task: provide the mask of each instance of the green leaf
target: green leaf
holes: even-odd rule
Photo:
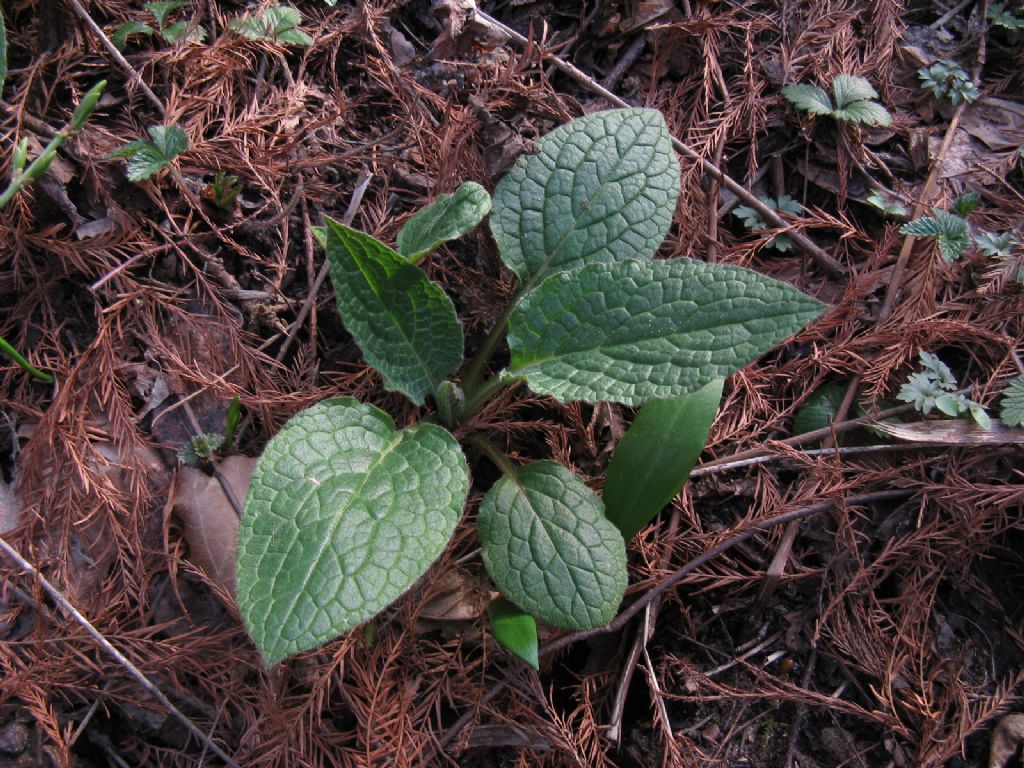
[[[537,629],[534,618],[504,598],[497,598],[488,605],[492,632],[496,640],[529,664],[535,669],[539,670],[539,653]]]
[[[228,25],[231,30],[248,39],[275,42],[285,45],[310,46],[314,41],[297,27],[302,21],[301,13],[294,8],[286,6],[273,6],[260,11],[258,16],[232,20]]]
[[[738,206],[732,210],[732,214],[740,218],[745,228],[752,231],[759,231],[767,228],[767,225],[759,212],[753,208],[748,206]]]
[[[793,435],[798,435],[829,427],[845,396],[846,387],[836,383],[830,383],[822,386],[813,392],[797,410],[793,419],[792,431]]]
[[[981,200],[979,193],[973,192],[963,194],[955,199],[952,206],[952,210],[957,216],[965,218],[979,207]]]
[[[959,216],[940,209],[933,209],[933,217],[923,217],[911,221],[903,225],[900,229],[901,233],[914,236],[935,238],[939,246],[940,252],[945,261],[951,262],[960,258],[970,245],[970,232],[966,221]]]
[[[825,306],[784,283],[738,267],[675,259],[590,265],[573,273],[557,273],[527,295],[511,314],[508,342],[512,353],[509,375],[524,377],[532,389],[565,402],[611,400],[636,406],[652,398],[675,398],[704,386],[714,378],[724,377],[753,361],[821,314]]]
[[[153,14],[159,27],[163,29],[168,15],[173,11],[177,9],[189,6],[188,0],[165,0],[161,1],[144,3],[144,7]]]
[[[423,424],[396,432],[388,414],[350,398],[325,401],[298,414],[269,442],[255,469],[241,522],[237,563],[238,603],[245,625],[268,667],[286,657],[317,646],[367,620],[394,601],[416,581],[443,551],[460,517],[469,486],[468,467],[456,441],[437,425]]]
[[[178,21],[167,26],[161,30],[161,34],[166,42],[173,44],[183,41],[196,42],[201,42],[205,39],[207,34],[205,28],[200,25],[196,25],[191,21]]]
[[[607,518],[618,527],[627,542],[648,524],[682,488],[704,447],[721,398],[724,380],[718,377],[695,392],[679,398],[649,401],[640,409],[630,427],[620,440],[608,466],[603,495]]]
[[[465,182],[452,194],[441,195],[434,202],[411,217],[398,234],[397,243],[397,252],[414,263],[444,243],[462,237],[478,225],[491,210],[491,199],[485,188],[475,182]]]
[[[786,213],[791,215],[798,216],[803,213],[803,206],[797,201],[789,195],[782,195],[777,201],[767,197],[765,201],[771,208],[782,213]]]
[[[1003,397],[1001,401],[1000,419],[1005,426],[1016,427],[1024,426],[1024,375],[1012,379],[1003,393]]]
[[[136,21],[130,21],[122,24],[116,28],[110,37],[112,44],[119,50],[123,50],[126,46],[129,37],[139,35],[151,36],[154,32],[153,28],[146,24]]]
[[[133,141],[110,153],[110,157],[123,157],[128,159],[127,175],[130,181],[145,180],[161,170],[175,157],[185,151],[189,144],[188,137],[177,124],[167,126],[150,126],[147,130],[151,138]]]
[[[869,194],[865,200],[870,204],[884,213],[882,214],[898,217],[908,216],[909,212],[906,207],[899,202],[888,199],[879,192],[876,191]]]
[[[831,115],[833,111],[833,105],[827,92],[820,87],[808,84],[794,84],[785,86],[782,91],[784,97],[799,109],[814,115]]]
[[[835,119],[858,123],[870,126],[891,126],[892,119],[890,113],[881,105],[873,101],[862,100],[853,102],[845,107],[833,113]]]
[[[856,102],[879,98],[878,94],[868,80],[861,77],[847,74],[840,74],[835,77],[832,83],[832,88],[837,111],[845,110]]]
[[[499,589],[517,606],[549,624],[566,629],[583,629],[606,625],[615,615],[627,583],[625,544],[616,527],[605,517],[601,501],[576,474],[554,462],[544,461],[520,467],[513,476],[504,475],[489,491],[480,505],[478,523],[484,563]]]
[[[422,405],[427,395],[435,392],[442,381],[461,364],[463,353],[463,334],[453,304],[440,287],[430,281],[422,271],[376,239],[326,218],[326,251],[337,304],[346,327],[362,350],[366,361],[380,372],[387,388],[403,392],[417,405]]]
[[[622,109],[598,112],[577,119],[548,133],[539,143],[538,154],[521,157],[496,187],[491,225],[503,261],[529,289],[552,272],[570,269],[592,262],[608,262],[634,258],[650,258],[663,241],[673,218],[679,191],[679,166],[662,113],[647,109]]]

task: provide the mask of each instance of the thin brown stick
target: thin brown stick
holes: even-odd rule
[[[163,117],[166,113],[166,108],[163,103],[150,88],[138,72],[122,55],[116,47],[78,0],[68,0],[70,6],[100,40],[118,66],[130,76],[130,82],[137,84]]]
[[[672,142],[677,152],[699,164],[703,172],[718,181],[775,227],[786,228],[790,226],[787,222],[739,183],[703,157],[695,150],[673,137]],[[547,58],[561,71],[589,90],[601,96],[618,107],[625,108],[632,106],[623,99],[604,87],[580,69],[556,56],[548,54]],[[833,277],[844,277],[847,269],[799,231],[788,231],[787,236],[804,251],[824,270]],[[497,30],[521,46],[529,46],[531,42],[527,38],[481,11],[474,8],[474,16],[481,25]]]
[[[203,745],[232,768],[240,768],[237,762],[206,735],[194,722],[178,709],[160,689],[153,683],[128,659],[103,636],[88,619],[77,610],[67,598],[40,573],[38,569],[21,556],[4,538],[0,535],[0,548],[6,556],[23,570],[37,580],[43,589],[65,614],[74,619],[96,642],[100,647],[128,672],[131,677],[151,695]]]

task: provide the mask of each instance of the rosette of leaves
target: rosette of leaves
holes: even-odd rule
[[[248,39],[278,43],[284,45],[309,46],[313,44],[313,39],[298,27],[302,22],[302,15],[297,9],[287,6],[272,6],[261,10],[253,16],[233,20],[228,24],[231,30]]]
[[[374,617],[413,585],[443,552],[461,518],[470,483],[470,462],[452,433],[466,434],[474,463],[485,455],[502,473],[483,499],[477,516],[482,559],[504,600],[491,608],[492,632],[512,651],[536,666],[536,619],[570,630],[600,626],[614,618],[627,583],[625,538],[657,513],[684,480],[714,418],[722,378],[752,361],[820,315],[824,305],[783,283],[734,266],[652,258],[669,230],[679,191],[679,167],[662,114],[645,108],[596,112],[553,130],[498,183],[492,200],[475,184],[442,198],[409,221],[396,249],[328,218],[316,236],[324,244],[339,310],[347,329],[388,390],[405,394],[415,405],[435,404],[439,425],[427,416],[401,429],[384,411],[351,398],[332,399],[296,414],[267,445],[254,474],[241,523],[237,567],[238,604],[246,626],[267,665],[318,645]],[[565,466],[544,460],[517,465],[473,426],[473,413],[513,381],[562,402],[609,400],[642,408],[614,475],[627,484],[637,466],[647,467],[650,490],[636,507],[599,497],[581,477]],[[489,212],[500,256],[519,282],[514,297],[460,378],[465,339],[453,303],[416,263],[441,243],[463,235]],[[665,462],[653,461],[645,435],[667,419],[698,436],[665,442]],[[488,376],[493,353],[506,342],[509,364]],[[614,493],[629,502],[628,485]]]
[[[807,84],[795,84],[785,86],[782,91],[784,97],[798,109],[812,115],[828,116],[838,121],[871,126],[887,126],[891,124],[891,116],[887,110],[876,101],[878,94],[870,83],[865,79],[856,75],[840,74],[833,79],[831,95],[819,86]]]
[[[980,97],[980,91],[965,70],[956,63],[950,60],[939,60],[929,66],[918,69],[918,77],[921,81],[921,87],[929,91],[938,99],[948,99],[953,106],[958,106],[961,102],[971,103]]]
[[[745,228],[753,232],[759,232],[771,228],[765,221],[758,211],[748,206],[738,206],[731,212],[741,220]],[[769,208],[780,213],[798,216],[803,212],[802,205],[787,194],[777,199],[770,197],[761,197],[760,200]],[[769,239],[767,246],[786,253],[792,246],[792,241],[784,232],[776,235],[763,235]]]
[[[991,421],[983,406],[960,394],[956,394],[957,380],[947,365],[936,356],[923,350],[918,354],[923,370],[911,374],[901,388],[897,396],[900,401],[912,403],[917,411],[927,414],[936,409],[949,416],[955,417],[969,412],[973,420],[980,426],[987,429],[991,427]]]
[[[952,213],[938,208],[933,209],[933,215],[915,219],[901,226],[900,230],[902,234],[918,237],[931,237],[937,242],[942,258],[948,263],[960,259],[971,244],[971,233],[966,217],[978,207],[981,198],[975,193],[968,193],[954,200]]]

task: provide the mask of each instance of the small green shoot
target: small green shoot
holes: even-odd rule
[[[283,45],[309,46],[313,44],[313,39],[298,27],[302,22],[301,13],[294,8],[286,6],[272,6],[262,10],[256,15],[233,20],[228,24],[231,30],[250,40],[273,42]]]
[[[878,94],[867,80],[858,76],[846,74],[840,74],[835,77],[832,83],[832,97],[821,87],[808,84],[797,84],[785,86],[782,92],[785,98],[797,108],[812,115],[829,116],[838,121],[871,126],[887,126],[891,124],[892,118],[888,111],[876,101]]]
[[[754,232],[759,232],[770,228],[759,212],[749,206],[738,206],[731,212],[741,220],[745,228]],[[761,197],[761,201],[769,208],[778,212],[798,216],[804,211],[801,204],[788,195],[783,195],[777,200],[771,197]],[[781,252],[787,252],[792,246],[792,241],[784,232],[776,235],[763,235],[762,237],[769,238],[768,247],[773,248]]]
[[[228,174],[223,171],[218,171],[215,175],[213,181],[204,188],[202,196],[223,211],[231,211],[234,207],[237,197],[243,190],[237,176]]]
[[[210,461],[225,443],[224,435],[214,433],[191,436],[178,450],[178,457],[181,462],[193,467],[203,461]]]
[[[161,0],[163,1],[145,3],[144,7],[152,14],[156,23],[156,29],[145,23],[133,20],[120,25],[109,37],[116,48],[123,50],[126,46],[129,38],[140,35],[149,36],[159,34],[167,44],[174,44],[181,42],[201,42],[206,39],[207,33],[205,28],[191,20],[180,20],[168,24],[168,17],[175,10],[190,6],[188,0]]]
[[[240,421],[241,409],[239,396],[235,395],[232,399],[228,410],[223,438],[223,442],[220,451],[225,452],[230,451],[233,445],[235,435]]]
[[[28,140],[24,139],[16,145],[12,161],[11,178],[7,188],[0,195],[0,210],[4,209],[20,191],[40,178],[47,172],[56,156],[58,149],[64,141],[80,132],[93,112],[108,81],[103,80],[92,87],[83,97],[67,126],[54,136],[37,158],[26,167],[28,155]]]
[[[148,179],[166,167],[176,157],[188,148],[189,141],[185,131],[176,124],[166,126],[151,126],[146,129],[151,138],[134,141],[110,153],[111,157],[124,158],[128,160],[127,173],[129,180],[136,182]]]
[[[903,204],[898,201],[892,200],[884,196],[879,191],[874,191],[867,196],[866,201],[885,215],[898,218],[902,218],[909,215],[909,211]]]
[[[532,616],[504,598],[496,598],[488,606],[492,632],[495,639],[535,669],[539,671],[539,648],[536,621]]]
[[[1004,426],[1015,427],[1024,427],[1024,375],[1013,378],[1004,391],[1001,403],[1000,418]]]
[[[43,383],[53,383],[54,377],[50,374],[40,370],[27,361],[28,360],[3,337],[0,337],[0,350],[8,356],[26,372],[34,378]]]
[[[936,356],[922,350],[919,357],[924,370],[912,373],[897,395],[898,400],[913,404],[916,410],[924,414],[930,413],[934,408],[951,417],[956,417],[969,411],[972,418],[978,425],[986,429],[990,428],[991,420],[982,406],[963,395],[954,394],[957,387],[957,380],[948,367]]]
[[[953,106],[957,106],[962,103],[971,103],[980,97],[980,91],[970,78],[967,72],[955,62],[948,60],[939,60],[929,66],[918,70],[918,76],[921,81],[921,87],[931,92],[937,99],[942,100],[948,99]]]

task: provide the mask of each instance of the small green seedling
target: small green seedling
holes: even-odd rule
[[[28,362],[26,358],[3,337],[0,337],[0,352],[4,353],[9,357],[20,367],[27,373],[37,380],[43,383],[53,383],[54,377],[50,374],[40,370]]]
[[[988,20],[993,26],[1003,28],[1012,31],[1016,31],[1024,29],[1024,19],[1019,16],[1010,8],[1003,3],[992,3],[989,7],[987,15]]]
[[[38,157],[26,166],[28,157],[28,139],[24,139],[16,145],[12,160],[10,181],[7,187],[0,195],[0,210],[4,209],[20,191],[40,178],[47,172],[56,156],[59,148],[67,139],[73,137],[82,130],[98,103],[107,81],[103,80],[92,87],[83,97],[67,125],[53,137]]]
[[[128,159],[127,174],[129,180],[137,182],[148,179],[170,164],[172,160],[188,148],[189,142],[187,135],[179,125],[169,125],[167,126],[151,126],[146,129],[151,138],[134,141],[110,153],[111,157]]]
[[[195,466],[202,462],[211,460],[221,449],[225,442],[225,436],[217,433],[204,434],[191,436],[180,448],[178,452],[178,458],[184,465]]]
[[[231,211],[234,207],[236,199],[243,189],[237,176],[228,174],[219,170],[215,175],[213,181],[204,188],[202,196],[223,211]]]
[[[959,196],[954,202],[952,213],[935,207],[932,216],[920,217],[904,224],[899,230],[903,234],[918,237],[930,237],[936,240],[942,257],[947,263],[955,261],[962,257],[971,244],[971,231],[966,217],[977,208],[980,198],[975,192]]]
[[[991,258],[1004,259],[1010,255],[1014,247],[1020,244],[1021,240],[1012,232],[997,233],[987,232],[981,232],[974,237],[975,244],[984,255]]]
[[[949,100],[952,105],[956,106],[963,102],[970,103],[980,97],[980,92],[966,71],[952,60],[939,60],[929,66],[918,70],[918,76],[921,81],[921,87],[931,92],[938,100]]]
[[[887,126],[891,124],[892,118],[888,111],[876,101],[878,94],[867,80],[858,76],[846,74],[840,74],[835,77],[832,83],[832,97],[821,87],[808,84],[797,84],[785,86],[782,92],[785,98],[797,108],[812,115],[829,116],[838,121],[871,126]]]
[[[748,206],[738,206],[731,212],[741,220],[745,228],[754,232],[759,232],[770,228],[758,211]],[[789,214],[798,217],[803,211],[801,204],[788,195],[783,195],[777,200],[771,197],[761,197],[761,201],[769,208],[782,214]],[[776,235],[762,235],[763,238],[768,238],[768,247],[773,248],[781,252],[788,252],[792,246],[792,241],[784,232]]]
[[[273,42],[283,45],[309,46],[313,44],[313,39],[298,27],[302,22],[301,13],[294,8],[286,6],[272,6],[259,11],[257,15],[233,20],[229,24],[229,29],[250,40]]]
[[[130,37],[139,36],[151,36],[156,33],[167,43],[172,45],[181,42],[202,42],[208,36],[205,28],[191,20],[181,20],[168,23],[168,18],[173,11],[190,6],[188,0],[160,0],[162,1],[145,3],[143,7],[152,14],[156,23],[156,29],[145,23],[137,21],[130,21],[120,25],[110,36],[111,41],[120,51],[125,48]]]
[[[1024,426],[1024,375],[1013,378],[1004,391],[1001,403],[1000,419],[1004,426],[1017,427]]]
[[[976,423],[986,429],[991,428],[991,420],[982,406],[963,395],[954,394],[957,387],[957,380],[948,367],[936,356],[922,350],[919,356],[923,371],[912,373],[897,395],[899,401],[912,403],[917,411],[927,415],[935,408],[947,415],[955,417],[968,412]]]
[[[662,453],[644,444],[666,418],[705,439],[724,377],[748,364],[820,315],[825,306],[784,283],[741,268],[684,259],[653,259],[671,224],[679,192],[679,166],[664,119],[655,110],[627,109],[593,113],[557,128],[540,140],[537,154],[521,157],[495,188],[489,222],[501,258],[519,284],[503,315],[463,370],[464,334],[451,299],[415,263],[420,244],[464,234],[475,213],[450,226],[446,215],[421,215],[402,236],[404,255],[368,235],[328,219],[318,236],[324,243],[338,307],[348,330],[388,390],[404,393],[415,406],[435,405],[410,426],[398,428],[388,413],[350,397],[328,400],[296,414],[267,445],[254,471],[239,532],[236,593],[243,621],[267,665],[312,648],[372,618],[410,588],[443,552],[463,514],[473,465],[487,458],[502,475],[485,495],[476,514],[482,559],[496,587],[515,608],[498,602],[491,610],[494,634],[532,665],[538,664],[531,628],[537,619],[567,630],[604,626],[615,616],[627,585],[625,535],[643,525],[688,474],[696,447],[668,442]],[[649,456],[679,451],[654,472],[637,510],[597,495],[578,474],[554,461],[514,462],[477,426],[474,417],[500,391],[517,382],[563,403],[613,401],[650,413],[631,428],[612,482],[624,496]],[[507,362],[494,371],[493,357],[504,341],[508,347]],[[463,212],[449,197],[433,205]],[[471,449],[466,455],[452,432],[460,434]],[[478,191],[471,187],[453,199],[473,198]]]
[[[902,218],[909,215],[909,211],[903,204],[898,201],[890,199],[878,191],[874,191],[867,196],[866,201],[885,215],[897,218]]]

